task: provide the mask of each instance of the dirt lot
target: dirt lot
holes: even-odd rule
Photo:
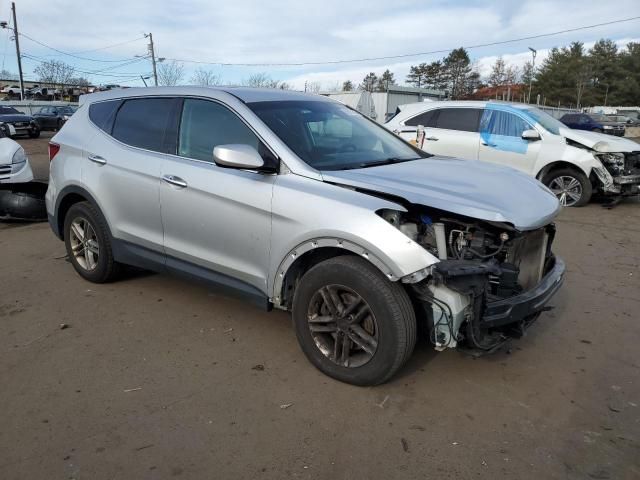
[[[395,478],[640,479],[640,314],[640,202],[635,199],[608,211],[597,205],[562,211],[555,251],[568,262],[567,280],[550,311],[509,351],[476,360],[454,351],[436,354],[422,341],[410,362],[390,384],[375,388],[358,388],[336,382],[320,374],[307,362],[297,345],[288,316],[282,312],[265,313],[192,284],[164,275],[137,275],[109,285],[93,285],[82,280],[64,259],[65,249],[44,224],[0,226],[1,273],[0,280],[0,479],[8,479],[325,478]],[[34,161],[37,176],[46,177],[45,140],[23,142]]]

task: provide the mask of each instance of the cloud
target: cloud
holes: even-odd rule
[[[199,0],[184,2],[148,0],[79,3],[75,0],[56,0],[54,8],[43,9],[41,0],[21,0],[17,6],[20,26],[26,34],[64,51],[74,52],[94,49],[142,36],[142,32],[153,32],[158,55],[171,58],[240,63],[303,62],[386,56],[415,52],[422,52],[495,42],[640,14],[638,0],[617,0],[615,12],[608,3],[599,0],[566,0],[562,2],[524,0],[517,3],[504,0],[448,2],[441,0],[368,0],[305,2],[297,0],[274,0],[267,2],[236,0],[230,2]],[[299,86],[302,79],[322,78],[326,82],[345,79],[358,81],[369,71],[381,72],[388,67],[402,80],[409,65],[441,58],[443,53],[393,60],[324,66],[278,67],[232,67],[208,66],[230,82],[236,82],[257,71],[265,71],[275,78],[290,80]],[[520,55],[529,46],[542,50],[567,44],[572,40],[593,41],[602,37],[619,38],[635,36],[639,22],[629,22],[559,36],[471,50],[472,57],[481,59],[498,55]],[[21,46],[26,54],[62,59],[84,70],[95,71],[115,64],[85,61],[65,56],[48,57],[56,53],[26,39],[21,39]],[[141,40],[109,49],[86,53],[81,56],[103,60],[130,58],[146,53],[146,42]],[[0,35],[0,51],[5,51],[6,68],[14,68],[13,44],[4,35]],[[150,62],[142,62],[117,68],[111,72],[150,73]],[[8,17],[8,1],[0,2],[0,19]],[[198,65],[187,63],[187,79]],[[34,61],[25,61],[29,73],[35,65]]]

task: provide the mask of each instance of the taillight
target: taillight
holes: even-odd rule
[[[60,145],[55,143],[49,142],[48,147],[49,161],[50,159],[50,163],[59,151],[60,149]]]

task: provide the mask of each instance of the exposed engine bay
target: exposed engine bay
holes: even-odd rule
[[[538,285],[556,261],[550,249],[555,233],[554,224],[530,231],[518,231],[508,224],[488,222],[424,208],[410,208],[408,212],[389,210],[378,211],[379,215],[440,260],[426,270],[420,278],[406,279],[415,301],[421,305],[431,341],[437,350],[459,347],[485,352],[494,350],[510,337],[521,336],[524,330],[544,309],[532,310],[523,317],[512,314],[504,303],[515,297],[524,296]]]

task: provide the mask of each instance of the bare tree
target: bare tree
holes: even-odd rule
[[[175,86],[183,79],[184,75],[184,64],[174,60],[174,61],[160,63],[157,70],[158,80],[158,84],[165,86]]]
[[[203,86],[216,86],[221,84],[221,77],[210,70],[206,70],[202,68],[195,69],[195,71],[190,81],[193,84]]]
[[[260,72],[251,75],[248,79],[244,79],[241,83],[244,87],[245,86],[256,88],[272,88],[277,89],[288,90],[292,87],[287,83],[283,81],[277,80],[272,79],[271,76],[264,72]]]
[[[320,82],[316,81],[306,82],[306,91],[311,93],[318,94],[322,89],[322,85]]]
[[[71,81],[75,72],[75,68],[72,66],[61,61],[56,60],[44,61],[34,69],[34,72],[38,77],[40,83],[54,88],[62,87]]]

